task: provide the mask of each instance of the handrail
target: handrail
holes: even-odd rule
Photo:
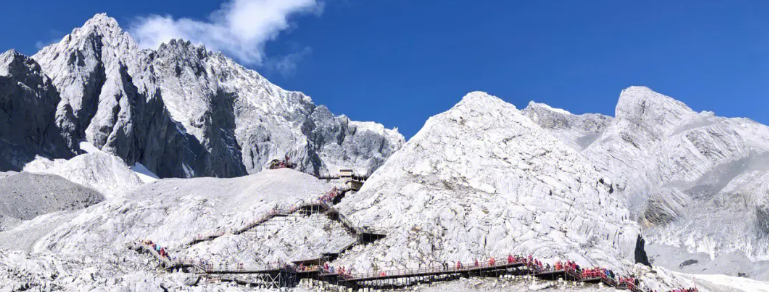
[[[343,268],[334,270],[313,266],[303,267],[279,262],[255,268],[246,268],[241,262],[235,270],[229,269],[214,269],[213,265],[185,260],[172,261],[168,258],[160,256],[153,248],[149,248],[146,244],[139,242],[140,247],[150,250],[152,255],[162,261],[167,269],[184,266],[191,266],[207,274],[250,273],[285,272],[291,273],[320,272],[320,276],[335,276],[345,281],[351,282],[403,277],[417,277],[429,275],[444,275],[477,271],[481,272],[520,267],[525,267],[529,274],[538,275],[561,272],[578,281],[599,279],[608,286],[621,290],[629,290],[635,292],[645,292],[635,285],[634,278],[617,278],[609,277],[607,270],[599,267],[584,269],[578,271],[569,265],[559,266],[553,266],[548,269],[543,268],[539,260],[518,255],[514,257],[508,254],[507,259],[500,257],[498,262],[492,258],[488,261],[474,263],[466,266],[459,261],[456,266],[447,262],[441,263],[433,263],[424,268],[369,271],[361,273],[354,273]],[[188,245],[217,238],[229,233],[240,234],[264,223],[277,216],[286,216],[307,208],[318,207],[332,212],[340,223],[357,235],[367,232],[376,234],[380,231],[370,227],[359,227],[345,215],[337,210],[330,202],[344,191],[334,188],[332,191],[320,197],[317,201],[303,202],[288,208],[274,208],[268,213],[238,229],[221,230],[203,235],[199,233]],[[340,253],[359,243],[358,240],[342,248]],[[689,289],[678,289],[674,291],[697,292],[696,288]]]

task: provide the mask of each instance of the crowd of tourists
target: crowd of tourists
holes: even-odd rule
[[[159,245],[150,240],[142,240],[141,243],[142,244],[148,247],[153,251],[157,253],[161,258],[165,258],[166,259],[171,260],[171,258],[167,252],[166,248]]]

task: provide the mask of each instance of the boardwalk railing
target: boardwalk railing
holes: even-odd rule
[[[329,281],[333,284],[341,283],[350,287],[361,287],[368,282],[392,279],[415,278],[429,278],[429,281],[435,281],[434,277],[441,277],[455,275],[476,276],[523,273],[545,279],[561,279],[585,282],[601,282],[606,285],[621,290],[629,290],[635,292],[646,292],[638,287],[633,278],[614,278],[609,276],[605,269],[597,268],[587,269],[579,271],[568,265],[558,268],[552,267],[548,269],[542,267],[540,262],[520,256],[509,258],[500,257],[501,261],[490,261],[474,263],[470,265],[442,263],[427,267],[415,269],[403,269],[372,271],[361,273],[353,273],[344,269],[329,270],[321,269],[317,266],[300,268],[296,265],[278,263],[252,268],[239,264],[236,269],[216,269],[211,265],[186,261],[174,261],[157,253],[154,248],[139,241],[134,247],[137,251],[143,249],[147,251],[160,261],[162,266],[167,269],[190,267],[196,269],[198,274],[213,275],[229,275],[246,274],[259,276],[262,282],[271,281],[273,287],[284,287],[296,284],[298,280],[307,277],[314,277],[322,281]],[[369,227],[360,227],[334,207],[332,203],[334,198],[339,195],[339,190],[336,189],[320,198],[316,202],[302,203],[286,209],[275,209],[240,228],[225,231],[221,230],[203,235],[199,235],[187,245],[217,238],[229,233],[240,234],[264,223],[277,216],[284,216],[308,209],[322,211],[339,222],[357,236],[358,240],[342,248],[339,254],[364,241],[362,235],[373,235],[384,234],[383,232]],[[243,280],[219,278],[219,279],[245,284],[253,284]],[[677,291],[696,292],[696,289],[683,289]]]

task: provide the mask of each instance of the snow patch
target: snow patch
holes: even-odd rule
[[[153,173],[143,165],[137,161],[131,169],[137,174],[137,175],[141,180],[144,183],[151,183],[159,179],[159,177]]]

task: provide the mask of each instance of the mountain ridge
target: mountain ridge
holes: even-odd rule
[[[161,177],[185,177],[204,176],[233,177],[258,172],[272,159],[287,156],[298,165],[299,170],[314,174],[332,173],[341,168],[352,168],[358,173],[369,174],[406,141],[400,133],[377,124],[353,121],[343,115],[335,116],[324,106],[315,105],[310,97],[300,92],[287,91],[271,83],[256,72],[246,68],[220,53],[180,40],[174,40],[163,44],[156,50],[140,49],[128,33],[122,30],[116,20],[104,14],[97,14],[80,28],[76,28],[59,42],[46,47],[31,57],[51,80],[62,99],[56,106],[55,122],[68,142],[68,151],[79,152],[78,141],[88,141],[99,149],[122,158],[129,166],[139,162]]]
[[[751,261],[769,261],[769,229],[765,228],[769,212],[769,186],[760,182],[769,175],[769,150],[769,127],[746,118],[724,118],[707,111],[695,112],[682,102],[658,93],[646,87],[629,87],[620,94],[615,115],[604,128],[591,132],[567,123],[558,123],[559,120],[591,120],[596,116],[565,114],[561,111],[549,111],[533,103],[523,111],[536,123],[578,151],[596,165],[602,173],[615,179],[622,192],[624,205],[629,208],[634,219],[642,225],[648,244],[670,246],[692,254],[703,253],[713,259],[738,251]],[[580,148],[575,141],[589,136],[594,142]],[[710,270],[719,274],[724,271]]]

